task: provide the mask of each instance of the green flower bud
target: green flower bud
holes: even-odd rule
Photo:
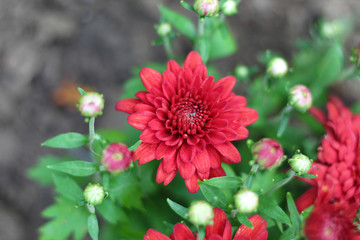
[[[171,33],[172,29],[171,25],[168,23],[160,23],[162,24],[158,25],[155,27],[158,35],[162,37],[166,37],[167,36]]]
[[[298,154],[293,155],[293,157],[288,160],[289,165],[291,166],[293,171],[300,175],[306,174],[310,169],[312,165],[312,161],[305,155],[300,153],[296,153]]]
[[[237,8],[238,2],[234,0],[227,0],[226,3],[225,1],[221,7],[221,12],[228,16],[233,15],[237,13]]]
[[[257,211],[257,210],[259,199],[258,195],[252,191],[248,190],[240,190],[234,197],[234,202],[237,209],[242,213],[249,213]]]
[[[282,58],[278,57],[274,57],[268,64],[267,71],[269,75],[270,75],[273,77],[282,77],[287,73],[288,69],[288,65],[286,61]]]
[[[219,10],[219,4],[218,0],[196,0],[194,4],[194,8],[197,13],[198,13],[200,17],[211,17],[217,14]]]
[[[105,193],[104,189],[101,185],[97,184],[93,184],[89,183],[85,189],[83,193],[85,198],[85,201],[90,204],[95,205],[101,204],[102,202],[105,197]]]
[[[189,219],[194,225],[199,226],[199,225],[204,226],[208,225],[213,223],[213,218],[214,216],[213,209],[210,204],[204,201],[195,201],[197,202],[193,202],[189,208],[189,212],[188,213]]]
[[[237,65],[235,69],[235,76],[242,80],[249,78],[250,72],[249,68],[247,66],[243,65]]]

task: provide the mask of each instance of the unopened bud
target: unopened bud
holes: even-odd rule
[[[337,19],[339,20],[328,21],[324,21],[320,23],[320,27],[319,32],[320,34],[323,38],[332,39],[340,37],[346,32],[346,24],[349,24],[346,20],[342,19]]]
[[[197,13],[198,13],[200,17],[211,17],[217,14],[219,10],[219,1],[217,0],[196,0],[194,4],[194,8]]]
[[[119,143],[113,143],[106,147],[103,151],[101,160],[106,169],[110,172],[119,173],[127,169],[133,159],[133,153],[129,151],[126,145]]]
[[[248,190],[241,190],[234,196],[234,200],[235,206],[241,213],[249,213],[257,211],[257,210],[259,199],[258,195],[252,191]]]
[[[104,189],[101,185],[97,184],[93,184],[89,183],[85,189],[83,193],[85,198],[85,201],[90,204],[95,205],[101,204],[102,202],[105,197],[105,193]]]
[[[161,23],[161,24],[155,27],[158,35],[162,37],[166,37],[167,36],[171,33],[172,29],[171,25],[168,23]]]
[[[263,138],[254,144],[251,150],[253,155],[254,160],[262,167],[265,168],[274,167],[278,167],[282,162],[284,158],[284,155],[282,146],[276,141],[272,139],[268,138]]]
[[[189,211],[188,213],[189,219],[194,225],[199,226],[205,226],[213,223],[213,218],[214,216],[213,209],[210,204],[204,201],[197,201],[193,203],[192,203],[190,207],[189,206]]]
[[[294,154],[292,158],[288,160],[289,164],[292,168],[293,171],[300,175],[306,174],[310,169],[312,165],[312,161],[305,155],[300,153]]]
[[[270,75],[273,77],[281,77],[283,76],[287,73],[288,69],[288,65],[286,61],[282,58],[278,57],[274,57],[268,64],[267,71],[269,75]]]
[[[83,116],[88,117],[95,117],[102,114],[102,111],[104,107],[104,100],[103,95],[96,92],[87,92],[86,94],[81,97],[79,102],[77,106]]]
[[[249,68],[247,66],[243,65],[237,65],[235,69],[235,76],[241,80],[243,80],[249,78],[250,72]]]
[[[289,92],[289,105],[293,106],[296,109],[302,112],[305,112],[311,107],[312,103],[312,97],[311,93],[308,88],[302,85],[296,85],[296,86],[292,88]]]
[[[235,0],[227,0],[226,3],[225,1],[221,7],[221,12],[228,16],[233,15],[237,13],[237,8],[238,2]]]

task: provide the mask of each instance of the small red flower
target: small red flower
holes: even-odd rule
[[[199,190],[198,180],[226,175],[221,166],[221,161],[229,164],[241,162],[239,151],[229,142],[244,139],[249,135],[245,127],[255,122],[258,116],[257,112],[253,109],[246,107],[246,98],[233,94],[232,90],[236,82],[235,78],[231,76],[225,77],[215,82],[213,76],[207,76],[207,70],[201,59],[200,55],[196,52],[190,52],[181,68],[173,59],[168,62],[166,71],[161,74],[153,69],[145,68],[140,71],[140,77],[147,91],[140,91],[135,95],[136,99],[124,99],[119,101],[116,106],[116,110],[129,113],[128,121],[131,126],[142,131],[140,138],[142,142],[135,152],[135,159],[139,159],[139,164],[144,164],[155,159],[162,159],[158,169],[156,179],[158,183],[162,182],[166,185],[170,183],[178,171],[184,180],[189,192],[194,193]]]
[[[358,207],[360,204],[360,115],[352,114],[350,110],[336,97],[331,97],[329,103],[327,104],[328,116],[326,116],[319,110],[315,108],[310,108],[309,112],[322,123],[327,133],[323,139],[321,145],[318,149],[318,157],[311,167],[309,173],[319,175],[314,179],[303,179],[312,185],[310,189],[297,199],[296,204],[300,212],[315,203],[315,205],[322,204],[327,204],[340,205],[346,208],[355,203]]]
[[[343,239],[350,240],[360,240],[360,233],[355,231],[356,227],[353,223],[353,219],[356,215],[357,207],[353,206],[349,208],[339,207],[341,208],[336,208],[332,205],[324,205],[316,206],[306,221],[305,229],[304,230],[306,237],[310,240],[339,240]]]
[[[104,149],[102,155],[101,161],[105,167],[109,172],[113,172],[118,173],[123,171],[127,169],[129,166],[133,158],[133,152],[130,152],[125,144],[119,143],[112,143]]]
[[[214,208],[214,225],[206,225],[206,232],[204,240],[232,240],[232,230],[230,222],[222,209]],[[268,236],[268,233],[266,229],[267,225],[266,220],[263,220],[261,216],[255,215],[249,218],[250,222],[254,225],[252,229],[247,227],[243,225],[238,229],[234,236],[233,240],[267,240]],[[174,227],[174,232],[170,236],[170,238],[163,234],[152,229],[149,229],[143,239],[146,240],[196,240],[197,233],[192,233],[190,229],[185,225],[181,223],[177,223]]]
[[[276,141],[272,139],[268,138],[263,138],[254,144],[251,150],[253,155],[254,160],[262,167],[264,168],[277,167],[281,164],[284,158],[284,155],[282,146]]]

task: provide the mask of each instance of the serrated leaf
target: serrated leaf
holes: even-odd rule
[[[218,188],[213,186],[211,186],[203,182],[198,185],[200,185],[200,189],[203,194],[209,203],[213,206],[217,208],[225,208],[229,203],[226,197],[222,191]]]
[[[54,148],[66,148],[64,149],[75,148],[80,147],[88,143],[88,137],[82,134],[74,132],[68,132],[70,133],[66,133],[58,135],[50,139],[49,139],[41,144],[43,146]]]
[[[171,209],[180,216],[185,219],[187,219],[188,209],[177,203],[173,201],[168,198],[167,197],[167,201]]]
[[[264,196],[260,196],[260,199],[258,209],[260,213],[263,213],[269,216],[275,220],[282,223],[286,224],[289,226],[291,226],[291,224],[290,220],[288,216],[284,211],[283,209],[279,207],[275,201],[271,198]]]
[[[129,147],[129,151],[135,151],[141,143],[141,140],[138,140],[136,143]]]
[[[232,188],[237,189],[241,186],[242,182],[241,178],[237,177],[225,176],[223,177],[219,177],[208,179],[204,179],[204,183],[209,184],[207,185],[214,186],[220,188]]]
[[[108,221],[113,224],[115,224],[118,222],[124,222],[128,220],[126,215],[124,211],[122,210],[120,206],[116,205],[110,198],[106,198],[101,204],[96,206],[97,211],[101,214],[101,216],[105,218]]]
[[[290,219],[294,230],[295,236],[299,231],[300,229],[301,219],[296,207],[295,203],[290,193],[288,192],[286,195],[287,200],[287,204],[290,215]]]
[[[57,198],[55,203],[44,210],[41,214],[46,218],[50,218],[51,220],[39,228],[40,235],[39,238],[41,240],[62,240],[69,239],[71,235],[73,235],[73,239],[78,240],[83,239],[87,232],[87,225],[88,211],[83,207],[77,207],[72,201],[62,198]]]
[[[50,165],[46,166],[50,169],[58,170],[59,171],[75,176],[89,176],[93,174],[97,171],[98,171],[98,166],[92,163],[83,161],[70,161],[68,162],[63,162]]]
[[[62,176],[55,174],[53,174],[53,179],[56,187],[56,191],[58,192],[66,198],[73,201],[76,203],[82,202],[83,198],[83,192],[79,185],[72,179],[70,177],[66,176]]]
[[[29,178],[36,180],[39,183],[44,186],[49,185],[53,183],[53,181],[52,174],[54,173],[47,168],[48,165],[66,161],[73,160],[72,158],[68,157],[59,157],[51,155],[47,155],[45,156],[41,156],[38,161],[37,165],[29,169],[27,173]]]
[[[144,209],[143,204],[141,199],[142,197],[142,193],[138,178],[130,172],[123,172],[117,176],[113,177],[110,182],[109,192],[111,197],[112,196],[114,197],[125,206],[128,208],[132,208],[133,207],[139,209]]]
[[[88,228],[89,234],[93,240],[98,240],[99,231],[99,227],[97,218],[95,214],[90,214],[88,218]]]
[[[194,41],[196,37],[196,29],[192,21],[186,17],[166,7],[161,5],[159,7],[161,14],[161,16],[174,26],[180,33],[187,37],[192,41]]]
[[[252,230],[253,226],[253,225],[246,215],[241,213],[238,213],[237,216],[238,221],[242,224],[243,224],[249,228],[251,228]]]

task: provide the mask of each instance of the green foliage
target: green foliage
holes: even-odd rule
[[[95,214],[93,213],[91,213],[88,218],[88,228],[89,234],[93,240],[98,240],[99,231],[99,227],[97,218]]]
[[[208,185],[220,188],[230,188],[237,189],[241,186],[242,182],[241,178],[237,177],[226,176],[222,177],[218,177],[209,179],[204,179],[204,183],[205,183]]]
[[[209,31],[212,31],[211,36],[209,43],[210,48],[209,53],[209,58],[212,59],[224,58],[233,54],[237,51],[237,46],[236,41],[226,22],[216,19],[214,19],[212,24],[215,25],[212,30],[211,27]]]
[[[251,222],[245,214],[239,212],[238,214],[237,212],[237,218],[239,222],[239,223],[243,224],[248,227],[251,228],[253,228],[253,226]]]
[[[128,221],[128,219],[125,212],[122,209],[122,208],[109,198],[106,198],[101,204],[96,206],[96,209],[102,217],[112,224],[116,224],[118,222],[124,222]]]
[[[281,223],[283,223],[289,226],[291,226],[291,224],[290,220],[288,216],[284,211],[272,198],[262,195],[259,199],[259,204],[258,209],[260,213],[260,214],[264,214],[269,217]]]
[[[168,198],[167,201],[171,209],[180,216],[184,219],[187,219],[188,211],[188,209],[173,201]]]
[[[43,146],[54,148],[64,148],[66,149],[71,148],[75,148],[80,147],[88,143],[88,137],[82,134],[74,132],[70,132],[68,133],[60,134],[50,139],[49,139],[41,144]]]
[[[225,208],[227,207],[229,203],[226,197],[222,191],[218,188],[207,184],[208,183],[201,182],[200,184],[199,182],[200,188],[200,189],[206,199],[213,207],[220,208]]]
[[[130,171],[127,171],[113,177],[110,181],[109,194],[127,208],[131,208],[144,209],[142,201],[142,193],[139,181],[139,178]]]
[[[81,177],[85,176],[89,176],[93,174],[99,170],[97,165],[94,164],[89,162],[81,161],[67,161],[69,162],[64,162],[48,165],[47,168],[53,169],[62,172],[75,176],[79,176]]]
[[[56,190],[59,193],[64,197],[78,204],[83,201],[84,198],[82,189],[80,187],[74,180],[67,176],[63,176],[55,174],[53,174],[53,179],[55,184]]]
[[[70,236],[72,236],[74,240],[80,240],[84,238],[87,232],[87,225],[88,211],[84,206],[80,207],[75,205],[73,201],[68,200],[64,198],[56,198],[55,204],[51,205],[42,212],[42,215],[46,218],[51,220],[44,225],[39,228],[40,234],[39,240],[62,240],[69,239]]]
[[[174,26],[179,32],[188,38],[192,41],[194,41],[196,37],[196,29],[194,25],[191,20],[184,16],[166,7],[161,5],[159,7],[161,15],[161,16]]]

